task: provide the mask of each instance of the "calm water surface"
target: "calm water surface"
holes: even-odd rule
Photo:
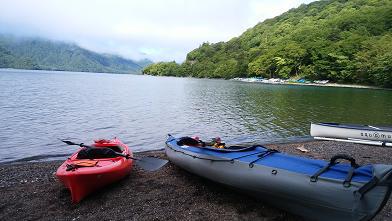
[[[179,136],[186,135],[198,135],[204,139],[220,136],[228,143],[265,143],[291,140],[305,137],[309,135],[310,122],[341,122],[377,125],[392,125],[392,91],[380,90],[256,84],[222,80],[199,79],[89,73],[34,71],[0,70],[0,162],[31,159],[46,160],[72,153],[77,147],[65,146],[57,138],[68,138],[74,141],[88,143],[97,138],[110,138],[117,136],[136,151],[159,149],[164,148],[164,142],[168,133]]]

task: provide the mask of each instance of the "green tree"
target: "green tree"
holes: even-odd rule
[[[221,78],[227,78],[247,76],[255,76],[289,78],[295,78],[304,77],[312,80],[327,79],[333,82],[356,83],[390,87],[390,50],[392,42],[390,38],[392,30],[392,0],[352,0],[348,1],[336,0],[326,0],[313,2],[288,11],[272,19],[268,19],[247,30],[241,35],[226,42],[210,43],[204,43],[198,48],[188,53],[186,60],[181,64],[182,70],[182,76]]]

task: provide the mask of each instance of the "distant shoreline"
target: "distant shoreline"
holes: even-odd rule
[[[50,70],[38,69],[34,70],[26,69],[4,68],[0,68],[0,71],[18,71],[25,72],[32,71],[55,72],[63,72],[86,73],[90,73],[111,74],[134,75],[144,75],[158,77],[177,77],[182,78],[205,79],[216,79],[233,81],[237,81],[241,82],[258,84],[277,85],[285,85],[308,86],[328,87],[347,88],[367,89],[384,90],[392,90],[392,88],[386,88],[371,86],[363,85],[347,84],[329,83],[323,84],[309,83],[287,82],[274,83],[256,82],[249,82],[231,79],[215,78],[197,78],[188,76],[184,77],[178,76],[159,76],[147,74],[137,73],[129,73],[107,72],[100,72],[78,71],[56,70]]]
[[[143,74],[143,75],[157,77],[174,77],[181,78],[202,79],[207,79],[224,80],[241,82],[255,84],[277,85],[284,85],[305,86],[311,86],[324,87],[345,88],[365,89],[384,90],[392,90],[392,88],[386,88],[373,86],[363,85],[349,84],[329,83],[324,84],[308,83],[288,82],[274,83],[254,82],[248,82],[234,79],[214,78],[201,78],[189,76],[163,76],[147,74]]]
[[[95,73],[110,74],[114,74],[131,75],[143,75],[142,73],[138,73],[134,72],[130,73],[120,72],[98,72],[88,71],[84,71],[78,70],[80,71],[72,70],[55,70],[37,69],[25,69],[7,68],[0,68],[0,71],[13,71],[30,72],[40,72],[38,71],[47,72],[66,72],[83,73]]]

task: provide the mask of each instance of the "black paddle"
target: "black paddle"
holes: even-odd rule
[[[128,159],[132,159],[136,161],[136,165],[137,165],[143,169],[149,171],[154,171],[159,169],[165,165],[168,161],[169,160],[165,160],[153,157],[148,157],[136,158],[113,151],[117,156],[121,156],[126,158]],[[89,146],[82,143],[78,144],[71,141],[65,140],[60,140],[63,142],[69,145],[76,145],[82,147],[91,148],[95,148],[90,146]]]

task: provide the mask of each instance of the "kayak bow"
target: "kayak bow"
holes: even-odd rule
[[[121,155],[109,158],[87,159],[78,159],[78,153],[85,150],[85,148],[80,148],[59,167],[56,173],[57,178],[63,183],[65,187],[69,189],[71,194],[72,202],[77,203],[81,201],[84,197],[97,190],[107,185],[120,180],[130,173],[133,163],[132,159],[121,156]],[[112,140],[99,140],[94,143],[92,148],[103,149],[108,148],[115,151],[117,153],[124,155],[128,155],[132,158],[132,152],[127,145],[123,144],[119,139],[115,138]]]

